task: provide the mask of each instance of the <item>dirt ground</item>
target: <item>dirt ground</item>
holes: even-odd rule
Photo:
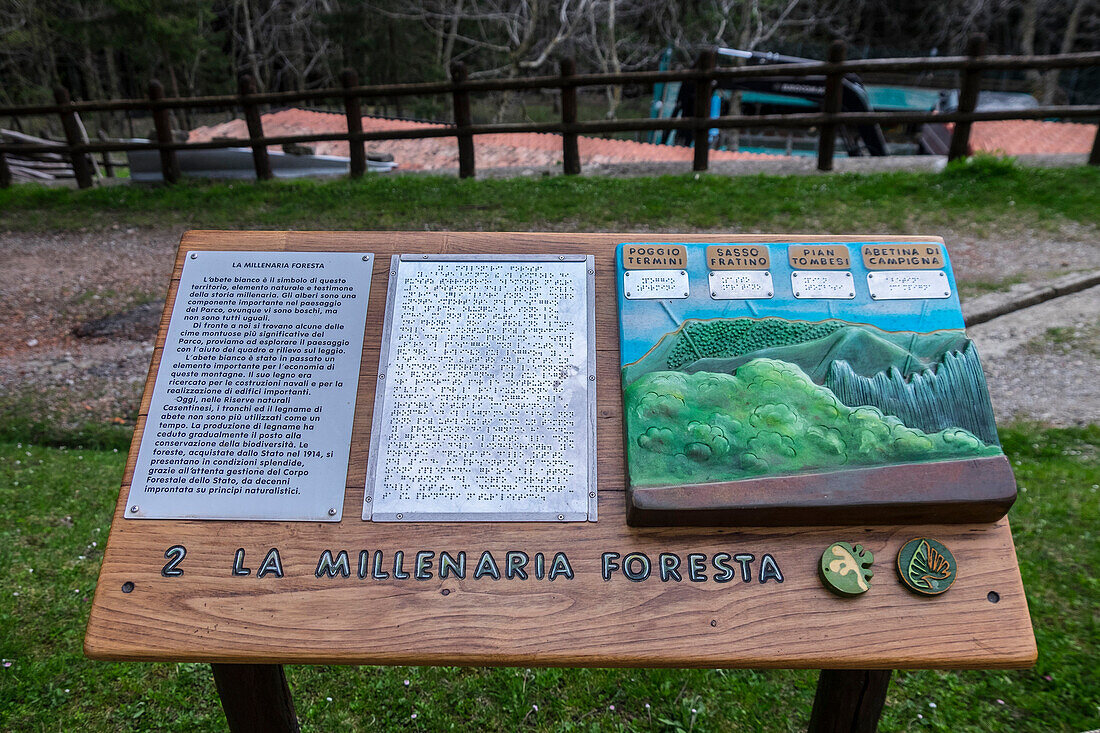
[[[136,413],[150,361],[159,306],[165,294],[181,230],[119,229],[101,233],[1,233],[0,243],[0,299],[5,313],[0,321],[0,396],[0,409],[9,412],[13,405],[34,411],[40,419],[72,426],[88,420],[130,423]],[[1100,415],[1100,287],[1000,318],[971,329],[987,369],[995,410],[1000,419],[1032,419],[1055,425],[1095,423]],[[1093,237],[1071,233],[1061,238],[1024,234],[1008,240],[981,240],[970,237],[945,235],[964,300],[1015,282],[1043,282],[1065,272],[1100,270],[1100,243]],[[93,320],[127,311],[145,302],[151,305],[112,336],[86,326],[83,338],[73,330]]]

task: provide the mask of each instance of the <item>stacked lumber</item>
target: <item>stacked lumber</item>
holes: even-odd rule
[[[50,140],[7,129],[0,129],[0,141],[8,143],[57,146],[60,152],[7,152],[6,157],[13,181],[49,181],[74,177],[71,160],[68,154],[64,152],[64,143]]]

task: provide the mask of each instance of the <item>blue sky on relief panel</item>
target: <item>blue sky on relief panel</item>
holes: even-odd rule
[[[621,364],[628,364],[640,358],[665,334],[674,330],[686,319],[726,318],[775,316],[794,320],[817,321],[834,318],[854,323],[870,324],[884,330],[927,332],[946,329],[962,329],[964,325],[957,289],[948,254],[944,247],[945,268],[952,296],[942,299],[898,300],[876,301],[871,299],[867,284],[868,269],[863,264],[861,247],[866,244],[917,244],[921,242],[837,242],[824,239],[810,242],[751,243],[769,247],[771,277],[775,287],[775,297],[769,299],[712,301],[709,291],[706,247],[715,244],[743,245],[747,243],[626,242],[619,245],[616,253],[621,356]],[[675,244],[684,245],[687,251],[690,298],[675,300],[626,300],[623,296],[622,247],[630,244],[652,246]],[[848,247],[856,296],[853,300],[795,299],[791,289],[791,272],[787,252],[788,245],[839,245]]]

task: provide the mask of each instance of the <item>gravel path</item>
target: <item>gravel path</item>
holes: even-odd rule
[[[136,412],[152,351],[153,331],[131,328],[125,336],[78,338],[71,331],[84,322],[163,300],[181,230],[117,230],[104,233],[0,233],[0,300],[6,311],[0,323],[0,411],[15,403],[23,411],[66,426],[92,419],[129,422]],[[1063,426],[1097,421],[1100,414],[1100,348],[1096,343],[1100,287],[1035,307],[1030,322],[1014,313],[972,328],[987,370],[996,412],[1002,419],[1020,417]],[[1064,231],[1058,239],[1026,233],[1009,241],[945,235],[957,276],[964,289],[1019,279],[1041,281],[1070,270],[1100,270],[1100,244],[1086,231]],[[1047,328],[1064,328],[1051,338]]]

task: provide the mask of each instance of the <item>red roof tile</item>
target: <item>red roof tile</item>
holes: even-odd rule
[[[1075,123],[1025,120],[975,122],[972,127],[970,141],[971,153],[982,152],[1004,155],[1060,154],[1089,154],[1097,132],[1097,125]]]
[[[474,136],[476,163],[482,168],[540,166],[561,164],[561,135],[544,133],[500,133]],[[694,152],[688,147],[657,145],[633,141],[579,136],[578,145],[582,164],[691,161]],[[403,170],[431,170],[457,167],[457,141],[453,138],[429,138],[413,140],[389,140],[366,143],[368,152],[390,153]],[[269,136],[347,132],[346,119],[340,114],[294,109],[262,115],[264,133]],[[217,125],[201,127],[191,131],[188,138],[190,142],[206,141],[216,138],[247,138],[247,127],[241,118]],[[364,116],[362,123],[365,132],[443,127],[439,124]],[[768,159],[777,157],[765,154],[712,150],[709,157],[714,160]],[[348,156],[347,142],[321,142],[310,144],[316,154]]]

